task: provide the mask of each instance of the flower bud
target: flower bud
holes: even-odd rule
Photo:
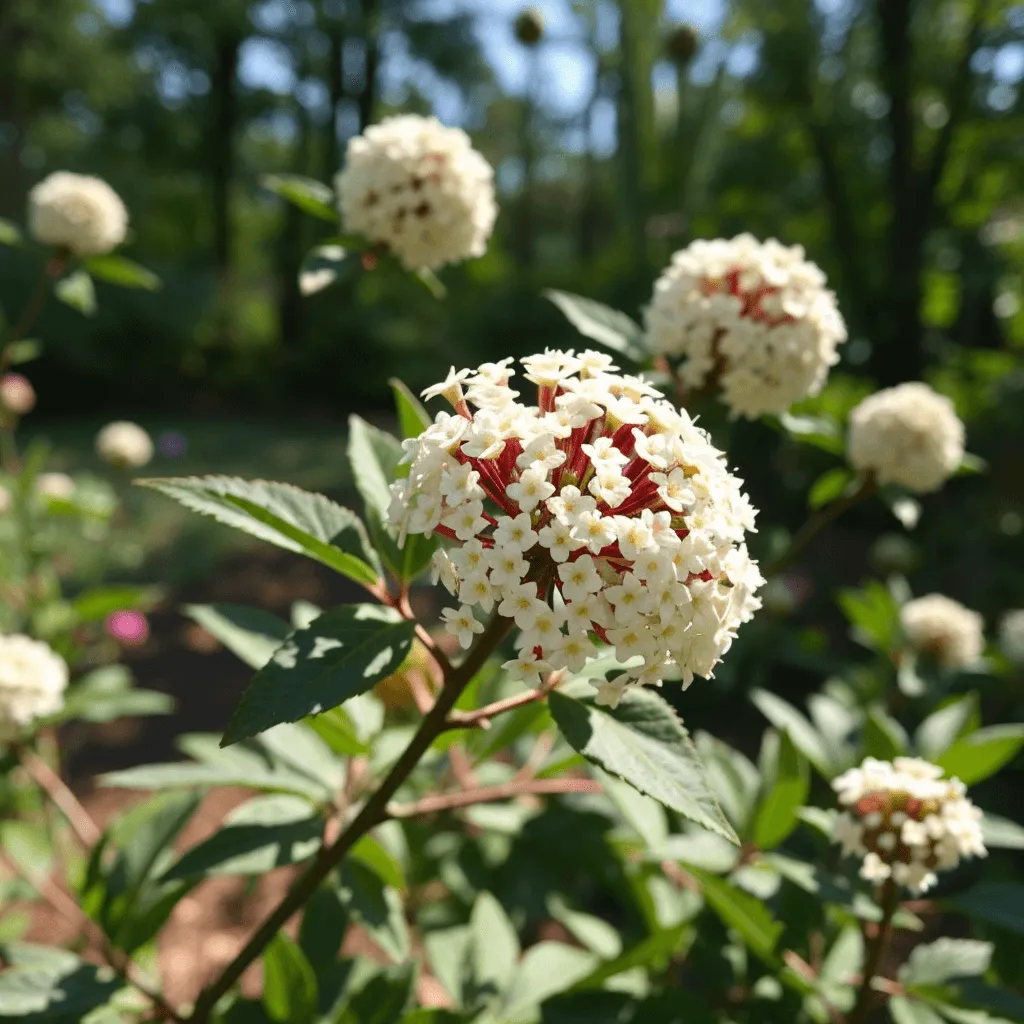
[[[696,28],[689,24],[681,23],[672,27],[666,35],[665,40],[665,50],[670,60],[681,65],[689,63],[694,56],[699,44],[699,34]]]
[[[516,18],[514,27],[517,40],[525,46],[531,47],[537,45],[543,37],[545,25],[543,13],[536,7],[530,6],[522,10]]]
[[[10,413],[17,417],[23,416],[32,411],[36,403],[36,393],[27,378],[17,373],[7,373],[0,380],[0,410]]]

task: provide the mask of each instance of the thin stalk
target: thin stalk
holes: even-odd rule
[[[42,310],[49,292],[51,282],[63,272],[67,262],[67,254],[59,250],[47,263],[37,281],[20,315],[0,342],[0,372],[7,368],[12,344],[23,337],[32,326]]]
[[[892,928],[892,920],[899,903],[899,891],[895,882],[889,878],[882,887],[879,896],[879,902],[882,909],[882,917],[876,933],[867,946],[863,975],[854,1007],[847,1019],[847,1024],[866,1024],[871,1007],[873,990],[872,985],[873,979],[878,972],[887,947]]]
[[[356,842],[376,825],[387,819],[390,800],[415,768],[436,737],[445,731],[448,716],[466,686],[507,634],[512,626],[512,621],[495,616],[461,663],[446,674],[444,684],[433,707],[426,715],[403,753],[379,786],[331,846],[325,847],[311,866],[293,885],[275,908],[260,925],[245,946],[216,979],[200,994],[190,1020],[205,1024],[217,1002],[238,980],[246,969],[257,959],[274,936],[313,895],[321,883],[342,860]]]
[[[23,747],[18,749],[18,758],[22,766],[32,779],[67,819],[72,830],[86,850],[91,850],[101,837],[101,831],[83,806],[53,768],[43,759],[27,748]]]
[[[482,787],[429,797],[407,804],[389,804],[387,809],[388,817],[401,819],[462,808],[483,803],[507,800],[526,795],[536,795],[602,792],[602,786],[598,781],[586,779],[527,779],[486,787]]]

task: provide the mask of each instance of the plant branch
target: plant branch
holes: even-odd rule
[[[491,719],[499,715],[545,698],[561,679],[562,672],[553,672],[541,686],[492,703],[469,712],[453,711],[448,717],[445,724],[447,729],[464,729],[473,728],[490,729]]]
[[[766,577],[774,576],[791,564],[796,558],[820,532],[850,508],[874,494],[877,488],[876,481],[872,475],[866,475],[856,489],[821,509],[801,526],[794,535],[787,549],[778,557],[766,565],[762,571]]]
[[[454,670],[450,660],[425,627],[417,621],[406,592],[403,592],[397,599],[393,600],[393,605],[405,619],[415,622],[415,635],[431,655],[441,670],[446,680]]]
[[[854,1007],[847,1018],[847,1024],[866,1024],[871,1007],[873,978],[877,974],[887,947],[892,928],[892,920],[899,903],[899,891],[895,882],[890,878],[881,887],[879,901],[882,911],[882,917],[874,937],[870,940],[867,948],[862,979]]]
[[[26,881],[54,911],[79,929],[83,936],[98,947],[107,963],[122,979],[150,999],[162,1019],[180,1021],[185,1020],[142,973],[138,967],[125,952],[114,947],[104,931],[78,904],[71,895],[49,877],[35,876],[22,869],[14,860],[0,851],[0,860],[12,873]]]
[[[527,795],[579,793],[595,793],[603,791],[600,782],[588,779],[527,779],[518,781],[514,780],[507,783],[427,797],[410,804],[388,804],[387,811],[389,817],[402,819],[457,809],[484,803],[513,799]]]
[[[445,731],[448,716],[465,687],[508,633],[512,625],[511,620],[495,616],[459,665],[445,673],[445,681],[433,707],[424,717],[405,750],[384,779],[332,845],[323,848],[314,863],[296,881],[271,913],[266,917],[245,946],[217,978],[199,996],[190,1020],[205,1024],[218,1000],[234,985],[248,967],[256,960],[273,937],[312,896],[320,884],[342,860],[359,838],[388,817],[388,803],[415,768],[436,737]]]
[[[58,774],[40,757],[26,747],[19,747],[17,753],[20,764],[69,822],[72,830],[86,850],[90,850],[100,840],[102,833],[89,814]]]

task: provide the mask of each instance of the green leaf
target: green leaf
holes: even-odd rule
[[[89,274],[82,270],[76,270],[57,282],[54,288],[54,294],[57,299],[85,316],[91,317],[96,314],[97,308],[94,284]]]
[[[369,833],[360,838],[347,856],[359,861],[376,873],[383,883],[398,889],[405,889],[406,881],[401,865],[376,837]]]
[[[377,874],[360,861],[350,860],[344,862],[340,874],[342,895],[351,918],[360,923],[380,949],[394,961],[400,963],[405,962],[409,956],[410,940],[402,902],[396,890],[385,885]]]
[[[381,972],[372,977],[353,997],[341,1013],[333,1019],[332,1024],[399,1024],[412,1004],[415,996],[416,964],[411,962]]]
[[[896,996],[889,999],[888,1006],[894,1024],[944,1024],[944,1018],[928,1005],[918,1000],[903,996]]]
[[[1024,849],[1024,826],[1010,820],[986,812],[982,819],[981,825],[985,845],[989,848],[1018,849]]]
[[[970,786],[993,775],[1014,758],[1024,744],[1024,724],[1018,723],[981,728],[959,739],[940,756],[936,759],[936,763],[949,775],[958,777],[966,785]]]
[[[436,274],[428,268],[420,268],[413,272],[413,277],[422,284],[431,295],[436,299],[444,299],[447,295],[447,288]]]
[[[152,587],[124,585],[95,587],[78,595],[72,602],[72,606],[80,622],[96,622],[114,612],[127,609],[138,609],[150,607],[159,599],[160,592]]]
[[[642,364],[648,360],[648,353],[644,345],[643,329],[626,314],[593,300],[575,294],[553,289],[546,289],[541,294],[558,307],[574,327],[584,336],[628,357],[634,362]]]
[[[776,945],[783,929],[782,923],[774,920],[763,902],[731,885],[728,881],[700,868],[688,864],[684,867],[699,882],[706,901],[727,927],[734,929],[750,949],[761,959],[771,963]]]
[[[315,783],[304,776],[278,769],[267,768],[262,771],[253,771],[240,766],[175,762],[165,764],[147,765],[107,774],[100,777],[101,785],[109,787],[151,790],[164,790],[188,788],[204,789],[213,787],[236,786],[271,792],[291,793],[317,801],[331,798],[324,786]]]
[[[0,217],[0,245],[12,247],[22,244],[23,236],[21,230],[11,221]]]
[[[915,947],[907,961],[900,967],[898,976],[900,981],[907,986],[940,986],[951,979],[983,975],[989,968],[994,948],[992,943],[963,939],[955,939],[943,937],[931,943]]]
[[[804,715],[783,699],[763,689],[754,689],[751,694],[751,699],[755,705],[780,732],[786,732],[793,743],[814,767],[827,778],[831,776],[831,760],[824,740]]]
[[[64,706],[52,721],[62,721],[76,719],[93,722],[108,722],[122,718],[171,713],[174,707],[174,701],[170,696],[158,692],[133,688],[131,673],[122,665],[112,665],[96,669],[84,676],[68,690]]]
[[[221,476],[184,478],[144,479],[135,482],[163,493],[190,509],[289,551],[304,554],[363,584],[374,584],[380,575],[375,567],[376,560],[362,524],[356,515],[322,495],[308,492],[288,484]]]
[[[787,732],[782,731],[778,756],[771,779],[765,777],[764,792],[754,823],[754,841],[760,849],[767,850],[776,847],[794,830],[799,820],[795,811],[806,802],[810,786],[809,772],[807,762],[794,745]]]
[[[622,954],[622,938],[619,930],[601,918],[593,915],[572,909],[556,894],[552,894],[546,902],[552,917],[566,928],[581,944],[604,960],[611,960]]]
[[[328,223],[337,225],[339,214],[335,207],[335,195],[329,187],[314,179],[294,174],[266,175],[259,180],[262,187],[304,211]]]
[[[7,944],[0,949],[4,961],[13,965],[0,974],[0,1018],[15,1018],[27,1022],[64,1022],[81,1021],[92,1011],[108,1002],[124,985],[109,969],[99,968],[63,951],[63,956],[51,958],[42,957],[18,964],[13,948],[23,944]]]
[[[869,708],[863,726],[862,738],[865,755],[889,761],[908,752],[909,739],[900,724],[886,713],[882,708],[876,705]]]
[[[264,970],[262,1003],[269,1017],[283,1024],[305,1024],[317,1018],[318,989],[316,976],[311,965],[298,945],[282,931],[278,931],[267,947],[263,958]]]
[[[302,862],[313,856],[321,845],[323,830],[323,818],[305,799],[288,795],[272,795],[253,798],[234,809],[215,833],[189,850],[161,876],[164,881],[195,876],[233,875],[262,875],[276,868]]]
[[[400,429],[404,438],[416,437],[431,424],[432,420],[429,414],[419,400],[399,378],[390,378],[389,383],[394,396]]]
[[[515,928],[497,899],[489,892],[483,891],[476,897],[470,917],[470,928],[468,1001],[502,995],[511,982],[521,952]]]
[[[154,291],[162,287],[159,277],[151,271],[135,262],[120,255],[109,254],[107,255],[87,257],[83,262],[86,269],[93,277],[121,287]]]
[[[356,485],[364,502],[366,516],[370,533],[386,564],[402,580],[411,581],[424,571],[439,543],[436,533],[430,538],[415,534],[408,536],[404,547],[399,547],[387,524],[391,482],[403,474],[399,462],[403,455],[401,444],[396,438],[376,428],[357,416],[351,416],[349,422],[348,455]]]
[[[844,494],[852,483],[858,479],[854,473],[845,467],[830,469],[819,477],[812,486],[808,496],[808,503],[811,509],[817,509],[830,503]]]
[[[845,589],[838,594],[838,604],[851,625],[853,638],[871,649],[887,654],[896,647],[899,633],[899,607],[887,587],[875,580],[858,589]]]
[[[291,631],[288,624],[276,616],[261,609],[231,604],[200,605],[190,604],[183,606],[183,612],[249,667],[259,669],[265,666],[273,654],[283,643]]]
[[[43,345],[40,340],[32,338],[25,338],[10,342],[6,350],[8,363],[13,366],[20,365],[33,361],[41,355],[43,350]]]
[[[282,722],[292,722],[333,707],[358,694],[366,692],[381,679],[393,673],[404,662],[412,643],[415,624],[404,619],[394,610],[375,605],[364,604],[339,607],[326,612],[304,629],[293,631],[268,664],[258,671],[251,681],[227,728],[223,743],[227,745],[257,734]]]
[[[631,784],[622,781],[617,777],[601,772],[600,777],[605,793],[622,815],[625,820],[641,838],[648,849],[658,849],[668,837],[669,829],[664,808],[659,802],[638,792]]]
[[[781,413],[777,420],[773,417],[764,418],[771,424],[776,423],[794,442],[812,446],[836,455],[842,455],[845,450],[845,443],[840,425],[830,417],[825,415],[813,416],[788,413]]]
[[[46,828],[40,823],[11,818],[0,821],[0,847],[22,872],[31,878],[45,877],[49,870],[52,853],[51,844]]]
[[[319,886],[304,909],[299,931],[299,943],[320,978],[329,966],[337,963],[339,953],[349,925],[347,906],[333,878],[329,878]]]
[[[929,760],[934,761],[943,754],[960,738],[970,730],[977,714],[977,696],[972,693],[953,700],[928,716],[919,726],[914,737],[915,746],[920,755]]]
[[[547,999],[556,994],[565,991],[590,974],[597,964],[597,959],[593,954],[561,943],[544,941],[527,950],[516,971],[502,1004],[500,1019],[503,1024],[516,1024],[520,1021],[533,1019],[537,1008]]]
[[[627,692],[616,709],[596,705],[591,698],[580,700],[556,691],[548,698],[552,715],[569,744],[584,757],[633,786],[641,793],[653,797],[690,820],[736,843],[738,839],[709,789],[701,762],[686,730],[671,707],[659,696],[647,690],[635,689]]]
[[[949,903],[955,908],[975,919],[979,919],[1024,936],[1024,884],[994,882],[977,884],[966,892],[954,898]]]
[[[367,743],[362,740],[346,708],[336,707],[306,720],[309,726],[330,748],[336,755],[349,756],[365,753],[369,750]]]

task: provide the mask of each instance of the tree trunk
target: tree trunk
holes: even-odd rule
[[[360,130],[364,130],[372,123],[376,102],[379,55],[379,0],[361,0],[362,32],[365,49],[363,86],[358,99]]]
[[[887,276],[878,318],[871,369],[881,384],[888,385],[919,378],[923,369],[922,331],[919,317],[922,295],[923,250],[927,226],[920,221],[919,181],[914,169],[914,134],[911,85],[912,63],[910,28],[912,0],[876,0],[882,55],[881,75],[890,101],[888,120],[891,148],[888,172],[889,203],[891,212],[887,249]]]
[[[240,45],[240,39],[235,36],[222,36],[216,42],[216,54],[211,80],[211,133],[209,138],[212,188],[213,258],[215,270],[222,284],[227,280],[232,264],[232,222],[230,206],[232,181],[234,173],[234,140],[237,118],[236,79]]]
[[[344,31],[340,24],[332,23],[328,30],[329,49],[328,56],[327,82],[329,93],[329,102],[330,114],[327,121],[324,151],[324,180],[330,184],[340,168],[340,151],[338,135],[338,118],[344,98]]]

